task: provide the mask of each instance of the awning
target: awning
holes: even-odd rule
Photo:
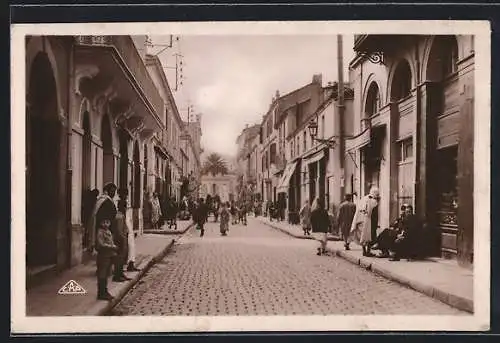
[[[306,164],[314,163],[320,160],[325,157],[325,155],[324,150],[321,150],[317,152],[304,159],[303,158],[303,163]]]
[[[370,142],[371,138],[371,130],[368,128],[363,131],[363,132],[356,136],[350,139],[346,139],[346,151],[350,151],[354,150],[359,149],[365,146]]]
[[[298,162],[293,162],[287,165],[278,185],[277,190],[280,192],[287,191],[289,184],[291,178],[295,170],[297,163]]]

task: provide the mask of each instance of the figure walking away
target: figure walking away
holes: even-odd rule
[[[306,200],[303,206],[300,210],[299,214],[301,219],[302,228],[304,232],[304,235],[310,235],[311,227],[311,208],[308,200]]]
[[[194,212],[196,213],[195,217],[195,221],[199,228],[201,232],[199,237],[203,237],[205,232],[204,227],[208,217],[208,209],[205,203],[203,198],[200,198],[199,201],[198,205],[195,211]]]
[[[363,249],[363,256],[373,257],[374,256],[371,252],[371,245],[375,240],[377,235],[378,221],[378,215],[379,191],[377,187],[372,187],[368,195],[364,196],[359,202],[356,207],[355,215],[354,216],[351,227],[351,233],[356,235],[356,238],[359,233],[359,243]]]
[[[345,250],[350,250],[350,231],[352,224],[353,219],[356,211],[356,205],[352,201],[352,194],[346,194],[344,201],[340,204],[339,209],[337,216],[337,226],[340,230],[344,244]]]
[[[229,226],[230,215],[229,208],[229,203],[222,203],[219,213],[220,215],[220,231],[222,236],[226,236]]]
[[[312,232],[320,234],[320,247],[318,247],[317,255],[321,255],[325,254],[326,250],[327,240],[327,234],[329,229],[330,223],[328,213],[325,209],[322,200],[318,198],[316,198],[313,203],[312,208],[311,216],[311,220]]]

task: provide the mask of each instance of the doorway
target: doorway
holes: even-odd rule
[[[29,87],[26,101],[29,106],[26,113],[27,127],[26,141],[27,154],[26,183],[27,187],[26,202],[26,262],[28,268],[35,268],[45,266],[52,266],[57,264],[57,234],[60,218],[64,219],[65,210],[60,208],[59,195],[63,167],[61,158],[62,134],[63,127],[58,118],[57,88],[53,72],[48,56],[44,53],[39,53],[34,60],[29,78]]]

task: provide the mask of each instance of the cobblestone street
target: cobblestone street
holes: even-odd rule
[[[315,255],[318,242],[291,238],[249,217],[249,226],[237,225],[231,226],[228,237],[219,236],[218,226],[211,217],[206,227],[205,237],[199,237],[199,232],[192,228],[176,243],[170,253],[150,270],[113,311],[112,315],[244,315],[368,314],[439,314],[446,315],[467,314],[426,296],[385,279],[337,257]]]

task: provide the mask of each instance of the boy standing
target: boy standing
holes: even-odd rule
[[[97,299],[100,300],[112,300],[113,296],[109,293],[107,288],[108,278],[111,274],[111,268],[118,248],[114,243],[112,233],[110,229],[111,223],[111,219],[103,217],[98,219],[99,224],[96,241],[97,259],[98,292]]]

